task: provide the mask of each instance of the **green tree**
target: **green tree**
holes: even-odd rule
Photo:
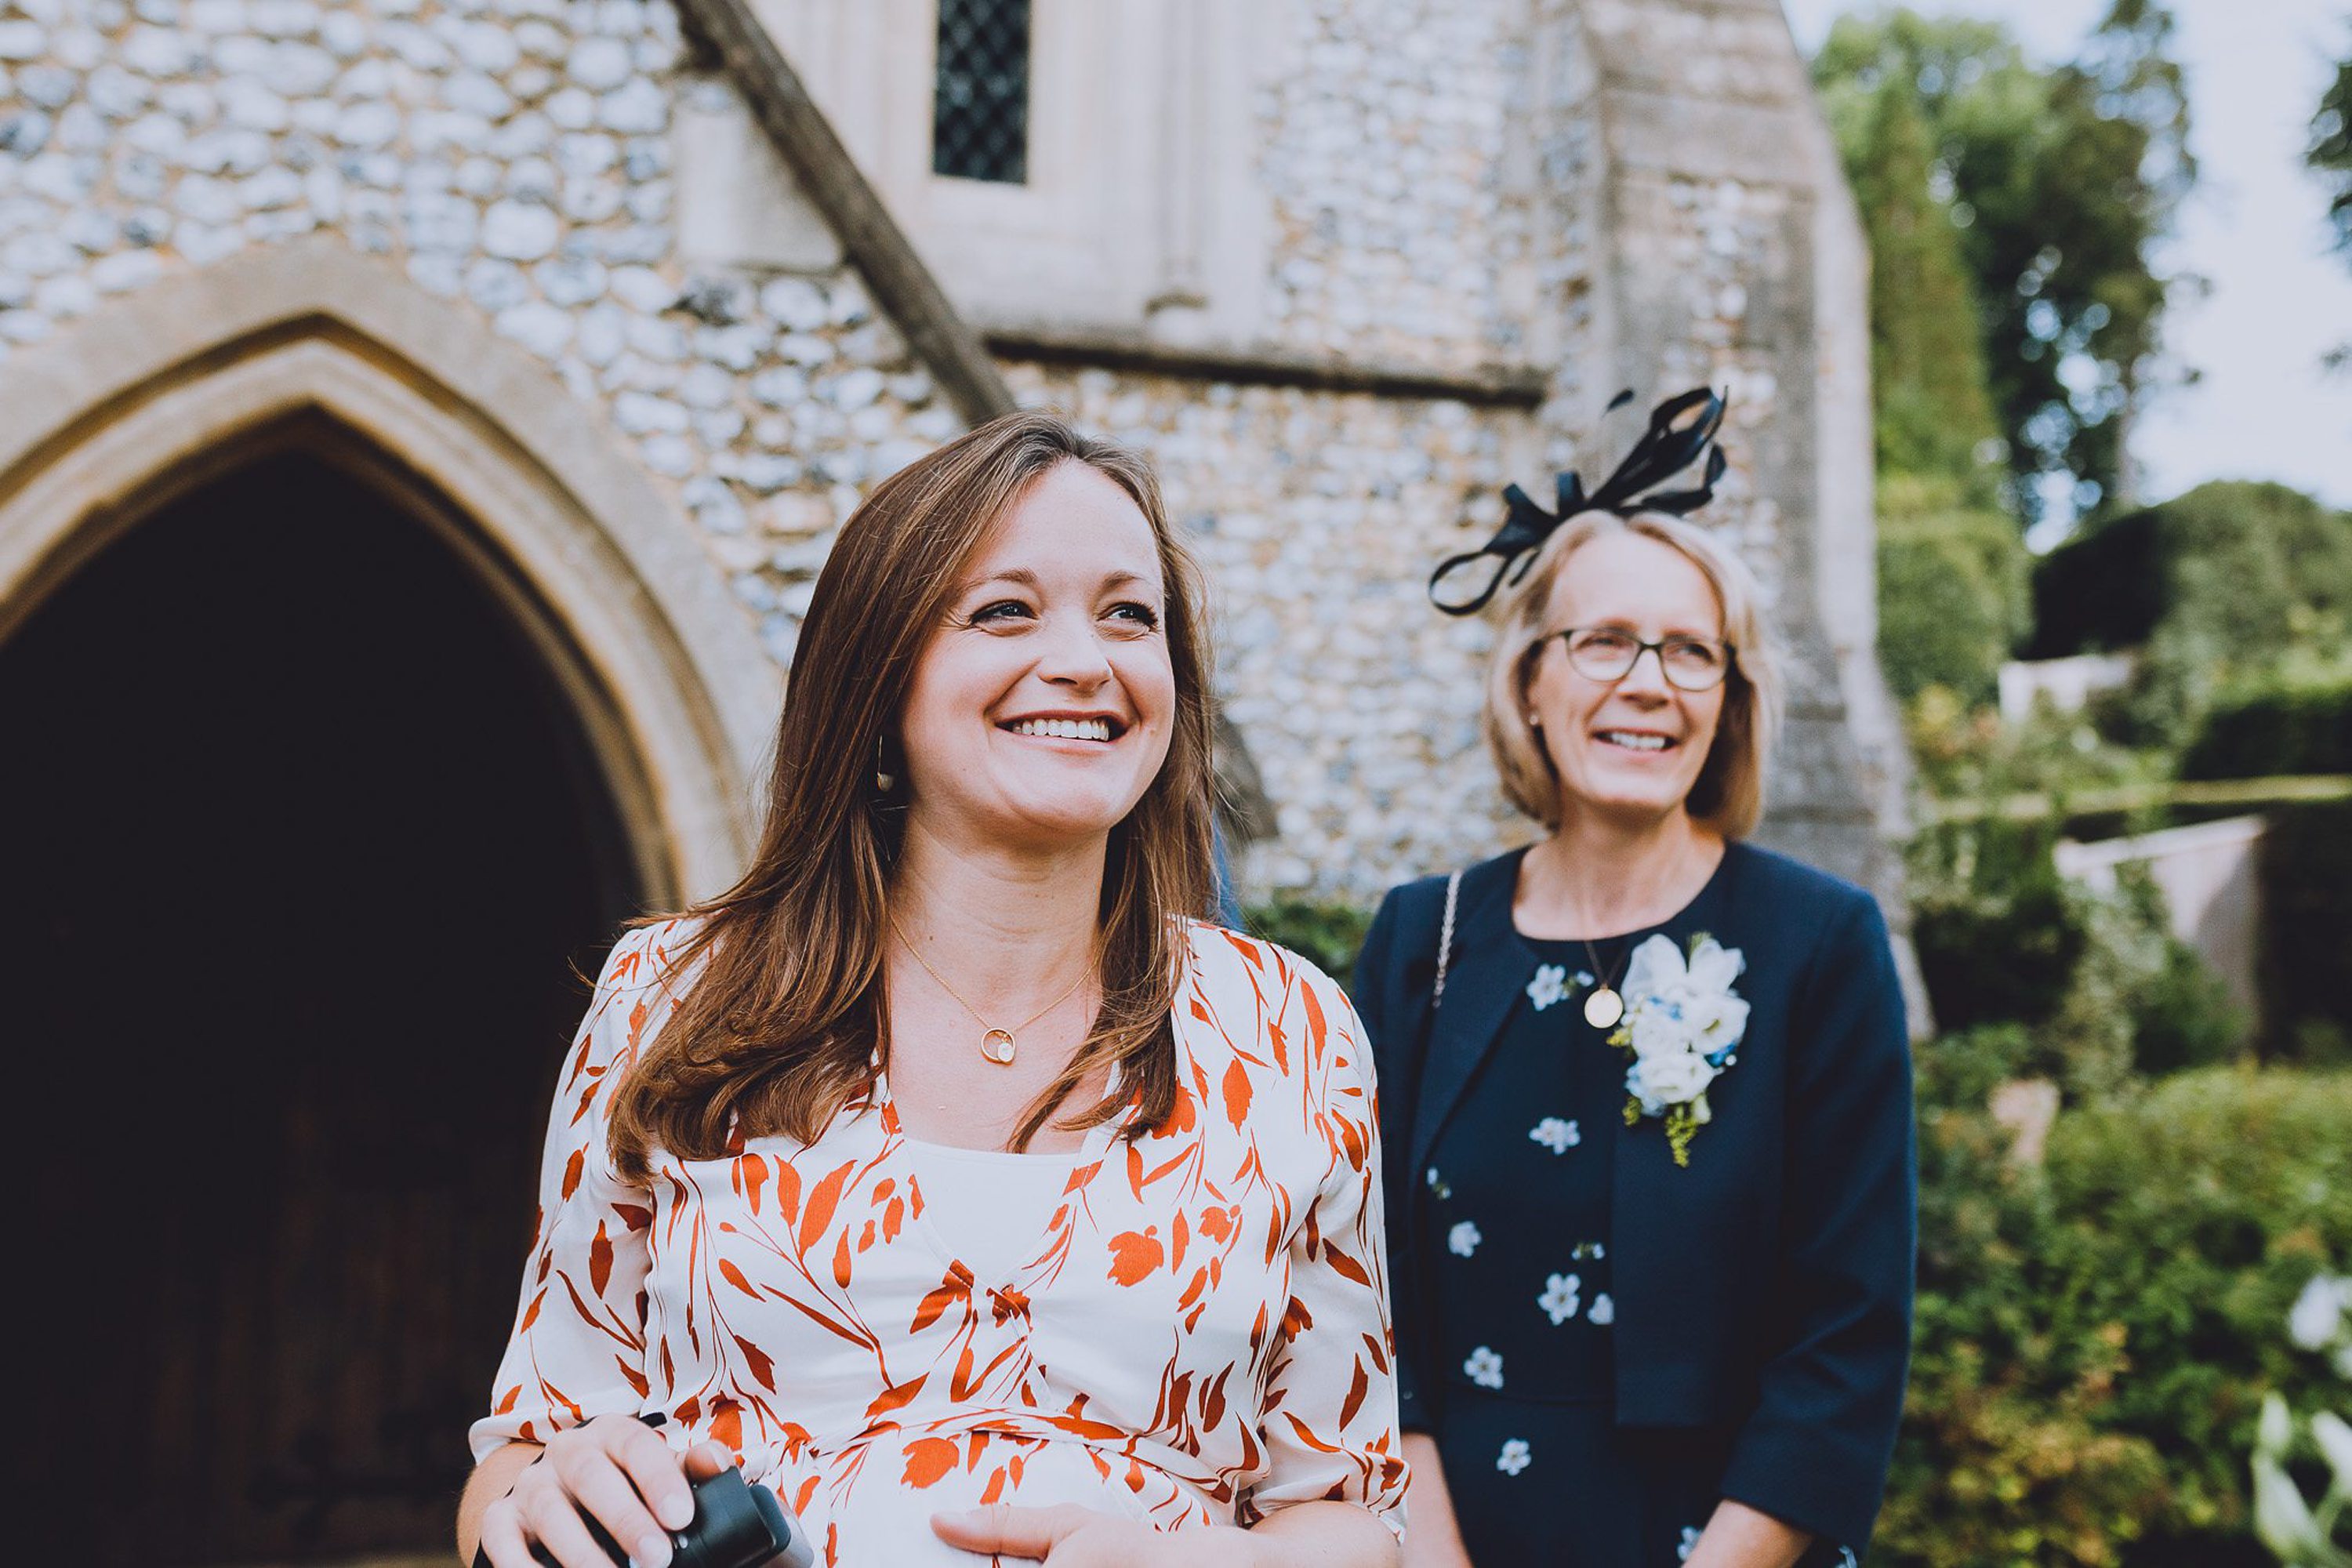
[[[1977,481],[1998,442],[1974,295],[1948,201],[1937,195],[1933,174],[1936,154],[1928,126],[1910,93],[1879,90],[1858,102],[1854,142],[1871,153],[1852,163],[1851,174],[1872,256],[1871,321],[1877,458],[1881,472],[1948,478],[1990,500]]]
[[[2124,439],[2133,413],[2166,375],[2158,348],[2169,281],[2156,271],[2151,253],[2195,175],[2186,147],[2188,119],[2179,69],[2168,55],[2173,22],[2159,0],[2116,0],[2073,62],[2040,69],[1998,24],[1923,17],[1906,9],[1839,21],[1815,62],[1815,78],[1856,189],[1880,189],[1906,162],[1903,117],[1881,106],[1887,95],[1911,101],[1935,151],[1924,173],[1930,197],[1948,210],[1969,276],[1997,429],[2008,444],[2013,508],[2028,521],[2041,514],[2047,479],[2069,482],[2085,510],[2128,490]]]
[[[2328,217],[2336,251],[2352,266],[2352,42],[2347,42],[2346,57],[2336,63],[2332,82],[2325,91],[2313,119],[2306,162],[2329,195]],[[2352,368],[2352,340],[2330,349],[2324,363],[2336,369]]]
[[[2330,196],[2328,214],[2336,250],[2352,264],[2352,44],[2347,44],[2347,57],[2336,63],[2333,81],[2324,93],[2311,123],[2311,139],[2306,153],[2306,164],[2318,176]]]
[[[1879,490],[1879,658],[1891,689],[1908,703],[1940,687],[1971,708],[1990,703],[1997,694],[1997,671],[2026,629],[2030,562],[2013,519],[1996,508],[1966,502],[1961,487],[1949,480],[1882,470]]]
[[[2035,635],[2030,650],[2046,658],[2100,648],[2142,648],[2145,659],[2130,708],[2143,739],[2172,746],[2189,738],[2225,688],[2339,671],[2352,654],[2352,514],[2336,511],[2289,487],[2269,482],[2214,481],[2160,505],[2102,520],[2042,560],[2034,574]]]
[[[1870,311],[1878,487],[1881,661],[1895,691],[1908,701],[1939,686],[1970,705],[1990,700],[1997,668],[2020,630],[2025,562],[2015,521],[2000,509],[2002,443],[1991,400],[1975,293],[1933,134],[1916,94],[1864,74],[1824,88],[1823,100],[1843,149],[1873,256]]]

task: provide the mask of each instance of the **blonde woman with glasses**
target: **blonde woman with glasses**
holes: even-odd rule
[[[1360,963],[1355,993],[1381,1064],[1405,1448],[1413,1467],[1407,1564],[1497,1568],[1542,1561],[1593,1568],[1777,1568],[1853,1561],[1867,1542],[1891,1452],[1906,1370],[1916,1199],[1909,1068],[1902,1001],[1880,910],[1863,890],[1744,841],[1759,821],[1780,669],[1746,569],[1683,514],[1706,503],[1722,469],[1719,399],[1702,390],[1667,402],[1624,465],[1590,498],[1571,474],[1552,513],[1517,491],[1495,542],[1439,570],[1493,563],[1485,593],[1440,606],[1466,614],[1507,587],[1486,695],[1485,729],[1507,798],[1543,830],[1532,847],[1395,889],[1382,904]],[[1658,486],[1704,454],[1702,482],[1677,492]]]

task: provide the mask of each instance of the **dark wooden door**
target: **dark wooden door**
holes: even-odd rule
[[[218,1565],[446,1550],[467,1422],[481,1409],[513,1309],[549,1091],[600,952],[634,901],[612,810],[566,705],[493,600],[431,532],[322,462],[284,456],[260,462],[169,508],[92,561],[0,649],[0,1022],[29,1229],[28,1332],[12,1356],[32,1391],[29,1561]]]

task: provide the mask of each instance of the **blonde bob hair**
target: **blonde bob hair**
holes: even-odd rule
[[[1709,580],[1720,605],[1723,638],[1735,649],[1715,739],[1685,805],[1695,821],[1731,839],[1752,833],[1761,815],[1767,768],[1782,699],[1780,656],[1761,615],[1759,586],[1745,564],[1695,524],[1663,513],[1588,510],[1566,519],[1541,547],[1526,575],[1505,598],[1502,626],[1488,670],[1483,727],[1507,798],[1515,808],[1555,831],[1564,813],[1559,777],[1527,717],[1527,693],[1542,642],[1554,590],[1578,550],[1604,534],[1633,534],[1656,541],[1688,559]]]

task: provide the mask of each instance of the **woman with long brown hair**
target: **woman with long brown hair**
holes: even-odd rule
[[[1141,461],[1035,413],[985,425],[887,479],[847,522],[817,585],[793,667],[757,860],[735,888],[683,916],[635,929],[614,951],[555,1096],[534,1248],[460,1515],[460,1548],[520,1568],[536,1542],[572,1568],[602,1568],[582,1508],[650,1568],[690,1509],[684,1477],[739,1460],[798,1511],[826,1562],[861,1568],[1008,1558],[1056,1564],[1390,1563],[1404,1479],[1395,1424],[1370,1062],[1352,1010],[1334,983],[1283,951],[1211,926],[1209,690],[1196,578]]]

